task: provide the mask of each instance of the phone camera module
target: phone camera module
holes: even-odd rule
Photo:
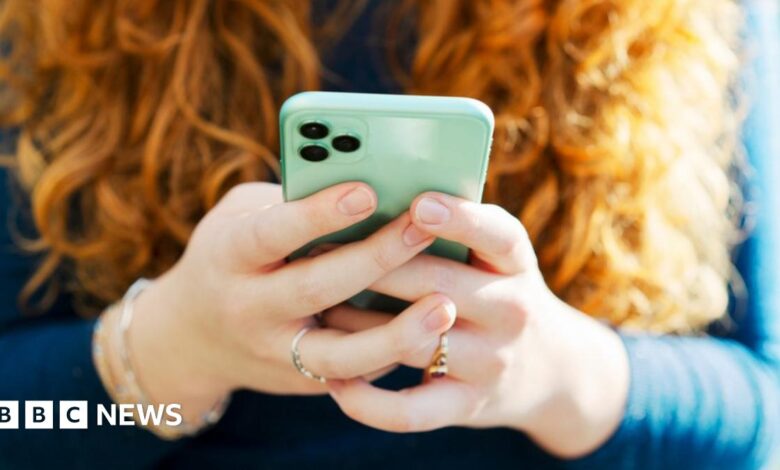
[[[324,147],[320,145],[313,144],[309,144],[302,147],[299,152],[300,156],[304,159],[311,162],[319,162],[324,160],[328,158],[329,154],[328,150]]]
[[[332,141],[332,146],[338,151],[347,153],[356,151],[360,148],[361,142],[357,138],[350,135],[342,135],[335,137]]]
[[[329,130],[327,126],[321,123],[317,122],[306,122],[299,127],[299,131],[302,136],[308,139],[316,140],[321,139],[325,137],[329,134]]]

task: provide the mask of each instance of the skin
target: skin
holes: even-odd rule
[[[569,459],[594,451],[609,438],[622,420],[628,386],[628,361],[618,334],[556,298],[545,285],[532,247],[520,222],[500,207],[473,203],[439,193],[421,194],[407,212],[364,241],[336,247],[311,257],[287,263],[285,257],[307,242],[365,219],[376,209],[376,195],[364,183],[342,183],[300,201],[283,203],[279,186],[253,182],[236,188],[200,222],[182,259],[139,297],[128,343],[140,382],[155,403],[181,403],[185,419],[194,419],[227,394],[240,388],[275,394],[330,394],[347,416],[369,426],[395,432],[419,432],[448,426],[509,427],[525,433],[551,453]],[[449,375],[400,392],[384,391],[371,385],[370,380],[401,364],[424,368],[430,361],[441,333],[450,331]],[[357,310],[342,302],[367,288],[407,300],[414,303],[399,315]],[[299,343],[305,367],[328,378],[326,386],[301,376],[289,359],[292,336],[323,311],[327,327],[310,331]],[[458,241],[473,250],[470,266],[421,254],[437,237]],[[107,355],[113,368],[120,368],[116,350]],[[117,315],[106,316],[107,327],[112,328]]]

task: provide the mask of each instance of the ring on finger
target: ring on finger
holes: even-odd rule
[[[430,378],[440,378],[446,376],[448,373],[448,336],[446,332],[440,336],[438,346],[429,365],[426,370],[426,375]]]
[[[314,373],[305,367],[301,359],[301,356],[299,348],[299,344],[304,335],[316,327],[309,325],[302,328],[294,337],[291,344],[291,355],[293,364],[299,373],[310,379],[317,381],[323,384],[328,380],[324,377]]]

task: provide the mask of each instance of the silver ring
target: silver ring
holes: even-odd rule
[[[315,380],[323,384],[326,383],[326,378],[312,372],[305,367],[302,362],[299,349],[299,343],[303,336],[311,330],[313,326],[305,326],[294,337],[291,344],[291,350],[292,360],[295,367],[301,374],[310,379]]]

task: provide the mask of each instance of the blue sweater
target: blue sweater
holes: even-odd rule
[[[504,468],[761,468],[780,459],[780,292],[776,280],[780,274],[780,210],[780,136],[772,126],[780,123],[780,13],[774,0],[750,2],[752,29],[759,58],[750,88],[756,98],[747,127],[746,144],[757,175],[756,185],[760,215],[753,237],[742,247],[738,262],[751,295],[745,313],[734,316],[735,327],[726,332],[698,338],[664,337],[638,335],[624,336],[632,370],[629,397],[624,420],[610,440],[592,455],[575,462],[561,462],[544,453],[519,432],[504,429],[478,430],[451,428],[423,434],[392,434],[373,430],[346,419],[328,397],[284,397],[245,392],[238,392],[221,423],[194,439],[167,443],[137,428],[96,427],[95,404],[110,402],[91,361],[91,333],[95,322],[77,318],[63,301],[49,315],[36,319],[22,318],[15,305],[16,295],[36,263],[13,247],[9,230],[0,230],[0,400],[89,400],[91,425],[88,430],[0,430],[0,468],[92,468],[101,463],[116,468],[154,467],[197,468],[201,466],[279,468],[337,467]],[[370,10],[354,25],[341,45],[325,58],[327,65],[341,80],[329,84],[329,88],[371,92],[395,91],[367,40],[371,27]],[[415,383],[420,375],[406,368],[383,379],[381,385],[393,388]],[[0,221],[11,215],[12,204],[9,187],[0,187]],[[12,145],[13,136],[5,136],[5,145]]]

